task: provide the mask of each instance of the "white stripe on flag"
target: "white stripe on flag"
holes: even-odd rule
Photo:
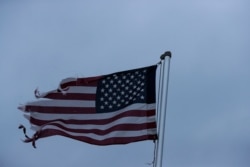
[[[64,92],[67,94],[68,93],[76,93],[80,94],[83,93],[92,94],[96,94],[96,91],[97,87],[83,86],[70,86],[68,90]]]

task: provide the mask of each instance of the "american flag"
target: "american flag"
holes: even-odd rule
[[[57,135],[64,136],[91,144],[100,145],[123,144],[145,140],[155,140],[157,137],[156,131],[155,108],[155,81],[156,65],[152,66],[114,73],[107,75],[83,78],[69,78],[62,80],[58,88],[54,90],[44,93],[39,93],[37,89],[34,94],[39,100],[32,102],[18,108],[24,112],[31,124],[31,129],[35,130],[33,137],[27,137],[24,126],[19,126],[24,130],[26,138],[25,142],[33,142],[34,148],[36,139]]]

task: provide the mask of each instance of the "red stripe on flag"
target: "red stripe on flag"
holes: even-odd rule
[[[155,134],[150,135],[146,135],[127,137],[114,137],[102,140],[97,140],[89,137],[81,136],[74,136],[64,132],[64,131],[52,129],[47,129],[40,132],[38,137],[41,138],[57,135],[59,135],[81,141],[91,144],[98,145],[102,145],[119,144],[127,144],[132,142],[136,142],[146,140],[156,140],[157,138]]]
[[[60,84],[60,86],[63,90],[64,89],[71,86],[97,86],[98,81],[102,78],[103,78],[102,76],[98,76],[96,77],[80,78],[75,79],[74,81],[64,82]]]
[[[78,93],[66,93],[64,94],[60,92],[56,93],[50,93],[42,97],[44,98],[55,99],[70,100],[95,100],[96,96],[96,94]]]
[[[26,111],[30,112],[30,111],[32,112],[33,111],[41,113],[49,113],[72,114],[80,114],[95,113],[96,111],[97,110],[93,107],[62,107],[46,106],[35,106],[27,105],[25,109]]]

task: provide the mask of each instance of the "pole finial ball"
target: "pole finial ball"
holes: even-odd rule
[[[167,51],[159,57],[161,58],[159,59],[164,60],[166,56],[169,56],[171,59],[171,52],[169,51]]]

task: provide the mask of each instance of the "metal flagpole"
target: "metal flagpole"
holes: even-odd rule
[[[161,55],[160,60],[161,58],[161,63],[159,81],[158,101],[157,106],[158,107],[157,111],[158,115],[157,114],[158,124],[158,139],[156,147],[156,162],[154,165],[154,167],[162,167],[164,142],[165,134],[166,118],[167,102],[168,89],[169,81],[170,65],[171,53],[172,52],[168,51]],[[168,67],[167,71],[167,75],[163,74],[165,73],[166,62],[165,64],[166,58],[167,56],[168,58],[167,67]]]
[[[160,67],[159,74],[158,89],[157,94],[158,92],[157,97],[157,103],[156,107],[157,111],[157,134],[159,134],[161,126],[160,127],[161,123],[161,111],[160,113],[162,104],[161,102],[163,101],[159,99],[162,99],[163,91],[162,92],[163,86],[163,76],[162,78],[163,72],[163,67],[165,62],[161,59],[159,63],[158,64]],[[155,143],[156,143],[155,146],[155,158],[159,157],[158,156],[158,140],[156,140]],[[153,167],[156,167],[157,165],[157,160],[158,162],[157,158],[154,164],[153,162]]]

